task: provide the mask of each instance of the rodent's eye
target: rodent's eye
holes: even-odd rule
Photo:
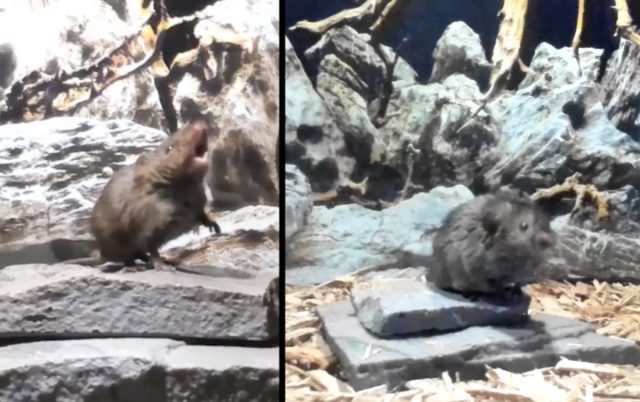
[[[173,147],[174,146],[171,145],[167,146],[166,151],[166,153],[168,153],[172,151]]]
[[[519,226],[520,230],[524,232],[525,231],[527,230],[529,226],[527,222],[521,222]]]

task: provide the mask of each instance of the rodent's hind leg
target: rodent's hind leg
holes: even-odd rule
[[[175,272],[176,270],[174,263],[160,256],[159,252],[156,250],[150,252],[150,257],[147,263],[147,268],[151,269],[167,271]]]

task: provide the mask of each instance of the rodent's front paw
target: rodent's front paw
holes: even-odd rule
[[[212,219],[205,213],[203,213],[201,217],[201,223],[208,228],[209,228],[210,232],[215,230],[216,234],[220,234],[222,232],[221,231],[220,227],[216,221]]]
[[[208,221],[204,222],[204,225],[209,228],[210,231],[215,231],[217,235],[221,233],[220,225],[219,227],[218,223],[213,220],[206,220]]]

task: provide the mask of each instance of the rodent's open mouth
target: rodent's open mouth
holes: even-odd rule
[[[205,157],[207,152],[207,146],[206,135],[202,135],[200,140],[196,145],[194,152],[195,157],[198,158]]]
[[[206,170],[208,167],[207,148],[205,140],[204,145],[198,144],[195,149],[194,154],[192,161],[192,165],[195,170]]]

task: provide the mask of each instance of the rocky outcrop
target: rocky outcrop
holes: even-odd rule
[[[600,84],[603,92],[603,103],[608,117],[617,129],[626,133],[636,140],[640,140],[640,111],[637,105],[639,100],[640,82],[634,67],[640,60],[640,50],[638,46],[624,39],[621,39],[619,48],[614,52],[609,60]]]
[[[278,184],[275,156],[278,129],[279,101],[279,71],[278,2],[273,0],[254,0],[228,1],[217,1],[197,13],[198,19],[192,29],[192,34],[200,46],[178,55],[173,63],[171,73],[161,81],[171,96],[171,108],[180,127],[196,116],[203,116],[212,127],[212,171],[208,181],[217,207],[236,208],[257,203],[275,205],[278,201]]]
[[[413,192],[427,190],[436,186],[462,184],[474,189],[482,188],[483,174],[495,163],[496,157],[493,152],[498,140],[498,130],[485,113],[459,131],[467,116],[479,107],[482,95],[476,82],[462,73],[477,77],[472,71],[484,68],[480,60],[469,61],[470,68],[465,67],[464,53],[467,47],[458,50],[464,54],[459,61],[460,67],[443,65],[436,84],[421,85],[416,82],[416,73],[402,58],[398,58],[392,49],[372,42],[368,35],[357,33],[353,28],[344,27],[331,30],[315,45],[305,53],[305,57],[318,65],[316,89],[344,137],[346,155],[357,161],[350,178],[367,181],[367,198],[393,201],[409,180]],[[444,40],[441,52],[442,60],[448,60],[447,51],[455,52]],[[290,103],[295,104],[305,98],[293,91]],[[293,161],[306,173],[306,161]],[[312,152],[305,148],[296,147],[300,154]],[[309,176],[313,187],[316,178]]]
[[[372,46],[368,35],[358,33],[350,27],[342,27],[331,30],[315,45],[305,53],[305,58],[318,62],[319,70],[316,80],[316,88],[334,118],[339,129],[343,132],[348,155],[356,160],[355,175],[362,177],[367,174],[370,164],[385,157],[380,154],[387,145],[379,141],[379,133],[374,120],[391,94],[386,87],[390,84],[399,81],[406,85],[415,83],[416,74],[405,61],[399,58],[391,74],[389,70],[395,56],[392,50],[383,45]]]
[[[133,35],[146,18],[139,7],[116,1],[89,0],[80,4],[67,0],[50,2],[10,2],[0,13],[0,59],[14,61],[0,72],[0,113],[8,106],[2,94],[8,95],[13,84],[29,75],[51,77],[83,68],[95,63],[116,47],[129,36]],[[108,88],[91,102],[76,111],[75,116],[110,119],[128,119],[154,128],[167,129],[165,114],[155,87],[153,75],[146,70],[137,75],[128,77]]]
[[[586,77],[579,78],[578,67],[569,49],[557,49],[543,43],[538,48],[531,64],[533,74],[522,82],[519,90],[512,95],[506,95],[491,104],[492,116],[496,119],[503,133],[498,150],[501,159],[486,175],[486,181],[492,189],[503,184],[512,183],[528,191],[562,182],[565,177],[576,172],[581,173],[584,181],[595,185],[602,189],[615,189],[626,184],[635,185],[638,181],[637,169],[640,165],[640,146],[631,137],[620,131],[609,121],[599,98],[600,93],[597,84],[588,79],[596,71],[598,50],[583,49],[582,67]]]
[[[278,348],[253,348],[248,351],[243,348],[228,346],[194,346],[167,339],[122,338],[118,339],[107,339],[48,341],[14,345],[0,348],[0,382],[7,385],[0,390],[0,398],[5,401],[43,400],[43,399],[123,402],[127,401],[150,402],[241,400],[252,401],[279,401],[278,376]]]
[[[79,118],[55,118],[44,121],[29,123],[0,125],[0,163],[3,173],[0,183],[0,207],[4,212],[0,218],[0,231],[3,244],[18,242],[23,243],[34,243],[55,238],[81,238],[86,236],[90,211],[102,188],[109,178],[109,173],[133,162],[139,154],[154,147],[166,138],[165,133],[124,120],[108,121],[104,122]]]
[[[31,6],[12,5],[0,13],[0,25],[9,30],[0,44],[0,60],[7,62],[0,72],[0,122],[34,121],[57,116],[68,116],[131,120],[149,126],[172,132],[196,117],[204,117],[210,124],[212,171],[207,178],[217,207],[231,209],[256,204],[277,205],[279,192],[275,159],[279,108],[278,23],[277,2],[249,0],[238,2],[221,2],[180,4],[161,0],[139,4],[93,0],[78,5],[66,0]],[[28,30],[42,24],[42,30],[35,36]],[[41,35],[45,37],[35,45],[29,41]]]
[[[433,68],[430,79],[431,82],[440,82],[450,75],[457,74],[462,74],[474,80],[482,90],[487,90],[491,68],[491,64],[487,61],[485,53],[479,36],[462,21],[458,21],[452,23],[447,27],[438,41],[433,52]]]
[[[285,121],[286,162],[297,165],[308,178],[313,190],[318,192],[327,191],[338,185],[353,172],[354,163],[353,159],[346,156],[346,146],[344,134],[338,127],[327,107],[312,85],[311,81],[306,75],[299,60],[288,39],[285,38]]]

